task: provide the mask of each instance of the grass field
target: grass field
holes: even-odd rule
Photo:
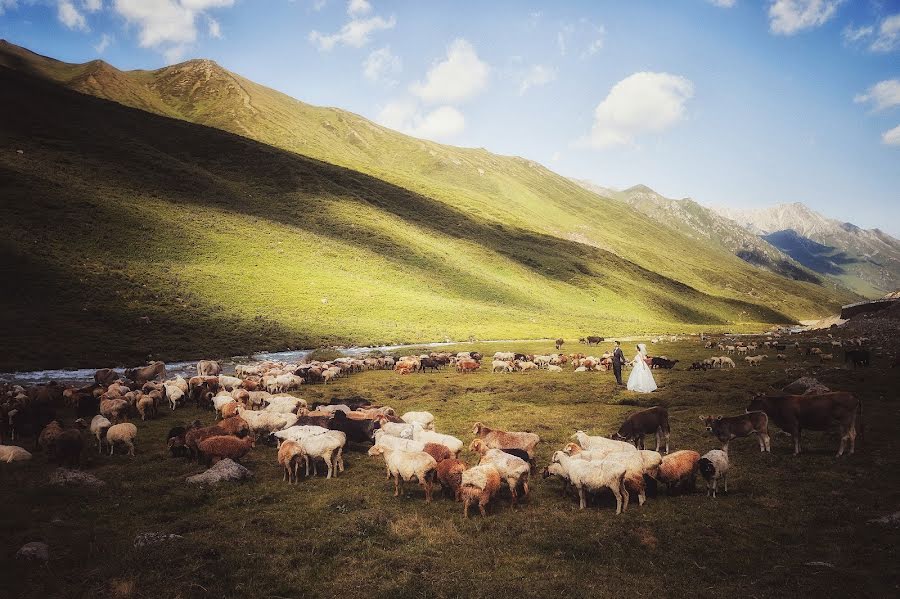
[[[49,488],[45,483],[52,468],[40,453],[29,463],[0,467],[0,581],[0,597],[457,597],[461,596],[676,597],[887,597],[897,594],[900,531],[866,522],[897,510],[900,497],[896,435],[900,422],[896,401],[896,377],[883,357],[869,370],[846,371],[792,355],[787,365],[769,361],[753,369],[740,364],[735,371],[686,372],[684,366],[710,354],[693,340],[651,346],[651,353],[679,358],[681,370],[654,373],[661,390],[646,397],[614,389],[611,373],[458,374],[452,371],[402,377],[385,371],[358,374],[326,386],[310,386],[298,394],[309,401],[360,395],[399,410],[425,409],[435,414],[437,429],[470,441],[472,422],[540,433],[539,466],[578,429],[606,435],[637,407],[666,404],[671,414],[673,448],[706,451],[717,446],[701,427],[698,415],[742,413],[752,393],[812,372],[833,388],[851,390],[864,401],[865,441],[854,456],[835,460],[836,432],[804,434],[804,455],[792,457],[789,437],[773,435],[773,454],[759,455],[754,438],[731,443],[730,493],[712,501],[701,493],[677,497],[661,495],[616,517],[611,498],[580,513],[575,498],[562,496],[560,481],[536,479],[529,501],[513,512],[504,495],[492,505],[488,519],[463,520],[461,506],[442,496],[427,506],[417,485],[409,485],[406,495],[394,499],[381,462],[353,447],[346,455],[346,472],[335,480],[311,479],[292,487],[282,483],[273,448],[259,446],[243,461],[256,475],[248,483],[208,489],[188,488],[183,478],[203,468],[167,457],[163,437],[171,426],[199,417],[209,423],[212,415],[185,408],[139,425],[137,457],[88,455],[86,469],[108,483],[102,491]],[[52,559],[48,568],[27,567],[12,558],[19,546],[34,539],[49,542]],[[181,534],[185,539],[142,550],[131,546],[136,534],[149,531]],[[549,352],[551,344],[531,343],[502,349]],[[492,353],[500,348],[491,344],[478,346]]]

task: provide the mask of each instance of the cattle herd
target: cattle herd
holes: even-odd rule
[[[124,371],[124,378],[111,368],[96,371],[92,385],[68,386],[52,383],[24,387],[10,384],[0,385],[0,462],[27,461],[32,454],[22,446],[27,440],[63,466],[78,467],[85,449],[96,443],[96,451],[114,455],[117,447],[134,456],[139,429],[131,420],[156,418],[162,410],[175,411],[187,403],[215,414],[215,424],[204,426],[198,421],[172,428],[163,440],[172,457],[209,463],[225,459],[239,461],[261,443],[277,447],[277,462],[286,482],[293,485],[303,476],[337,477],[344,469],[344,450],[351,446],[367,448],[368,456],[380,458],[398,496],[405,482],[415,481],[422,487],[426,503],[432,500],[434,485],[463,505],[466,518],[474,505],[483,514],[502,488],[507,488],[512,505],[529,495],[531,477],[537,469],[535,450],[542,439],[531,431],[503,431],[481,422],[473,423],[470,443],[440,431],[435,417],[427,411],[399,413],[389,406],[378,406],[359,396],[311,404],[291,394],[306,384],[327,382],[365,370],[396,370],[400,375],[452,367],[462,374],[477,372],[485,358],[476,351],[396,357],[339,358],[332,361],[291,364],[269,361],[237,366],[233,376],[224,374],[218,362],[204,359],[197,364],[197,376],[168,378],[163,362]],[[669,453],[670,428],[668,411],[662,405],[634,412],[610,436],[593,436],[579,430],[551,458],[541,474],[563,480],[565,489],[577,492],[581,509],[585,507],[588,495],[609,491],[615,499],[618,514],[634,500],[643,505],[649,482],[662,483],[672,493],[693,489],[698,472],[707,483],[707,493],[715,498],[720,482],[726,492],[730,441],[756,434],[761,453],[770,451],[769,423],[773,423],[793,437],[795,454],[800,453],[800,432],[839,426],[841,437],[837,455],[854,452],[857,436],[862,434],[862,403],[851,394],[813,387],[754,397],[744,413],[731,416],[700,415],[703,424],[722,446],[703,455],[690,449]],[[491,372],[560,371],[567,366],[578,372],[608,370],[612,359],[608,351],[598,358],[579,353],[536,355],[496,351],[491,360]],[[717,348],[726,354],[691,364],[690,370],[736,367],[731,355],[742,356],[751,367],[766,357],[763,351],[788,352],[788,345],[774,335],[758,343],[745,344],[726,338],[716,342],[703,338],[707,349]],[[853,366],[868,366],[869,356],[860,338],[844,354]],[[673,368],[679,361],[659,356],[650,359],[653,367]],[[471,466],[459,458],[464,446],[479,456],[477,465]],[[814,355],[822,353],[795,343],[792,351]],[[653,450],[643,448],[647,434],[657,439]],[[74,412],[74,421],[66,427],[60,413]],[[604,340],[591,335],[582,341],[594,345]]]

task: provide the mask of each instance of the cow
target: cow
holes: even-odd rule
[[[868,367],[870,364],[870,351],[863,349],[857,349],[853,350],[845,350],[845,362],[851,363],[854,367],[861,366]]]
[[[730,441],[738,437],[746,437],[752,434],[757,434],[759,444],[761,452],[770,452],[770,438],[768,434],[768,417],[765,412],[749,412],[738,416],[724,417],[720,415],[716,417],[710,416],[699,416],[700,420],[705,424],[707,431],[711,431],[722,444],[722,450],[727,453]]]
[[[222,368],[218,362],[211,360],[200,360],[197,364],[197,376],[217,376],[222,374]]]
[[[829,393],[802,395],[757,395],[748,406],[746,412],[762,411],[766,413],[770,420],[793,437],[794,443],[794,455],[799,455],[801,432],[803,428],[811,430],[825,430],[836,421],[840,426],[841,438],[837,456],[842,456],[849,440],[849,454],[854,454],[857,434],[862,438],[862,402],[848,392],[831,392]]]
[[[119,376],[113,369],[107,368],[103,368],[96,371],[94,375],[94,379],[97,384],[107,387],[117,380]]]
[[[588,345],[598,345],[602,342],[605,341],[605,337],[595,336],[587,336],[586,339]]]
[[[124,373],[127,378],[141,385],[149,381],[157,379],[165,379],[166,375],[165,364],[159,360],[149,365],[144,367],[126,369]]]
[[[459,372],[464,373],[474,373],[474,371],[480,368],[480,363],[473,359],[462,359],[457,362],[456,367]]]
[[[653,357],[651,360],[651,368],[655,368],[672,369],[679,360],[671,360],[667,358],[663,357]]]
[[[558,352],[564,343],[564,339],[560,338],[557,338],[555,342],[555,347]]]
[[[669,452],[669,441],[670,429],[667,408],[660,406],[651,408],[634,413],[627,417],[617,432],[612,435],[612,439],[624,441],[632,440],[637,448],[643,450],[644,446],[643,438],[645,434],[656,434],[656,452],[660,450],[662,436],[665,438],[665,453]]]
[[[374,432],[380,428],[379,422],[371,419],[350,419],[343,411],[336,411],[331,419],[327,421],[326,427],[333,430],[344,432],[349,442],[375,444]]]
[[[441,365],[438,361],[432,358],[428,357],[420,358],[419,367],[420,372],[424,372],[426,368],[431,368],[434,372],[440,369]]]

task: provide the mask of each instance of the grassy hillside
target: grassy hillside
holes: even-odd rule
[[[2,275],[17,291],[3,297],[4,367],[97,364],[251,351],[256,349],[342,342],[366,343],[442,339],[578,336],[590,331],[610,334],[706,327],[751,327],[831,312],[844,298],[817,285],[797,283],[766,273],[662,226],[648,226],[613,203],[598,206],[594,195],[530,162],[414,140],[368,123],[365,132],[382,140],[382,162],[407,166],[382,178],[343,167],[335,156],[327,163],[216,129],[158,116],[73,92],[27,72],[48,74],[5,50],[0,71],[4,148],[0,161]],[[319,139],[326,123],[361,126],[364,120],[337,110],[312,108],[268,90],[261,100],[213,103],[259,113],[267,98],[284,104],[283,116],[302,132],[298,115],[310,118],[310,138],[360,163],[380,153],[339,139]],[[188,98],[202,90],[172,74],[211,65],[202,61],[160,71],[123,74],[101,63],[76,68],[49,62],[57,70],[108,92],[112,89],[97,78],[109,74],[128,98],[147,98],[165,75],[175,77],[164,86]],[[227,113],[211,109],[208,100],[179,105],[180,116],[213,118]],[[274,120],[241,121],[249,129],[274,136]],[[474,164],[495,166],[483,176],[465,174]],[[421,146],[447,153],[414,165],[412,157],[433,156]],[[472,158],[466,165],[446,161],[452,156]]]

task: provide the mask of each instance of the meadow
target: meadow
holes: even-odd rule
[[[530,499],[513,511],[505,492],[492,505],[487,518],[462,519],[462,506],[441,495],[428,505],[416,484],[394,499],[380,459],[366,457],[363,447],[352,446],[345,454],[346,471],[335,479],[312,478],[293,486],[283,483],[273,447],[258,446],[242,461],[255,475],[249,482],[202,489],[185,484],[184,477],[202,471],[203,466],[168,457],[163,438],[170,427],[198,418],[211,423],[212,414],[183,408],[138,425],[137,456],[100,456],[86,449],[84,468],[107,483],[101,490],[48,487],[47,479],[54,466],[39,452],[31,462],[0,468],[0,581],[0,597],[479,597],[652,597],[793,596],[886,597],[897,593],[899,530],[867,522],[898,510],[900,467],[895,437],[900,421],[896,403],[896,374],[883,356],[869,369],[851,370],[790,353],[787,364],[768,359],[757,369],[739,363],[737,370],[688,372],[688,364],[712,353],[695,338],[649,346],[651,353],[681,359],[675,371],[653,371],[661,389],[648,396],[615,389],[612,373],[459,374],[448,370],[402,377],[390,371],[364,371],[331,384],[305,387],[298,395],[311,402],[359,395],[399,411],[428,410],[436,416],[436,429],[469,441],[475,420],[508,430],[530,430],[542,436]],[[670,497],[665,491],[616,517],[611,498],[598,500],[582,512],[556,479],[541,480],[540,470],[576,429],[608,436],[631,411],[654,405],[668,406],[672,425],[672,449],[710,450],[718,446],[702,427],[698,415],[742,413],[753,393],[782,385],[810,373],[834,389],[854,391],[864,403],[865,438],[855,455],[836,460],[837,432],[806,432],[801,457],[792,456],[790,438],[774,433],[771,455],[760,454],[753,438],[731,442],[730,493],[713,500],[702,492]],[[27,566],[12,557],[23,543],[39,539],[51,545],[49,567]],[[136,534],[149,531],[179,534],[183,539],[144,548],[132,546]],[[460,345],[466,349],[550,352],[550,341],[503,347],[493,344]],[[564,350],[584,351],[572,340]],[[463,458],[472,464],[475,456],[464,450]]]

